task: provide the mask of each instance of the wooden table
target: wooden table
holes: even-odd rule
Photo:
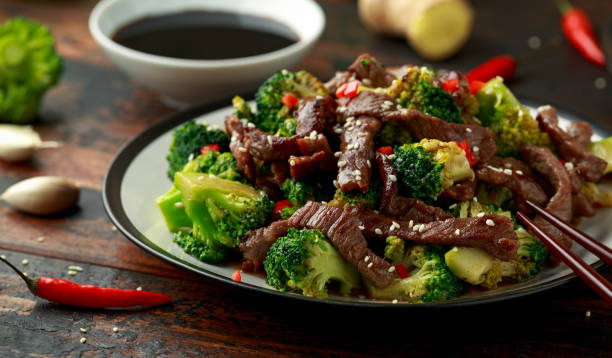
[[[0,268],[0,357],[110,356],[117,357],[140,356],[360,356],[461,357],[484,356],[507,357],[611,357],[612,311],[580,281],[527,298],[463,309],[421,310],[357,310],[303,303],[252,293],[197,277],[150,256],[114,230],[102,207],[100,190],[105,171],[118,147],[148,126],[174,113],[160,102],[157,95],[127,78],[104,56],[89,34],[86,21],[95,1],[3,0],[0,4],[0,20],[20,14],[49,24],[57,39],[57,48],[65,60],[65,70],[60,84],[46,95],[36,127],[45,140],[59,140],[65,144],[59,149],[42,151],[28,164],[0,164],[0,184],[2,188],[21,179],[37,175],[60,175],[75,179],[84,186],[79,209],[68,216],[45,218],[27,216],[0,205],[0,250],[16,264],[27,258],[26,272],[124,288],[141,287],[170,294],[175,299],[172,305],[141,311],[109,311],[66,308],[32,297],[18,277],[5,268]],[[508,2],[478,1],[475,32],[458,56],[434,66],[466,70],[493,55],[508,53],[529,58],[521,65],[511,87],[517,95],[559,105],[605,126],[612,127],[612,78],[608,73],[586,62],[562,39],[557,11],[551,3],[524,0]],[[299,66],[327,79],[337,69],[344,69],[358,54],[368,51],[388,65],[422,62],[401,40],[374,36],[359,23],[354,1],[322,1],[328,20],[327,30],[314,49]],[[589,0],[580,2],[600,28],[612,10],[612,1]],[[528,37],[537,35],[548,49],[537,52],[527,46]],[[73,277],[67,276],[68,265],[81,265],[84,271]],[[594,80],[601,77],[608,81],[607,89],[595,89]],[[87,338],[85,345],[78,342],[82,336]],[[612,280],[609,269],[604,275]]]

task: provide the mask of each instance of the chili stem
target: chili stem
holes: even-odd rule
[[[27,285],[29,290],[34,294],[36,294],[36,282],[30,278],[28,277],[20,270],[10,262],[6,259],[0,256],[0,260],[2,261],[15,271],[25,282]]]

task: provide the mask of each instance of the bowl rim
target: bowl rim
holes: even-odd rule
[[[249,66],[266,63],[270,61],[285,57],[304,50],[310,46],[318,40],[322,34],[326,24],[325,14],[319,4],[313,0],[293,0],[295,3],[300,2],[305,6],[310,6],[313,10],[320,21],[312,22],[319,25],[310,37],[300,37],[298,41],[286,47],[259,55],[236,58],[215,60],[203,60],[185,59],[155,55],[135,50],[122,45],[114,41],[100,29],[100,20],[105,13],[109,8],[117,3],[125,0],[101,0],[95,6],[90,14],[88,21],[89,30],[96,42],[105,50],[124,57],[139,61],[162,66],[188,68],[216,68],[239,67]],[[280,17],[273,17],[273,19],[291,28],[295,31],[295,26]],[[203,2],[202,10],[207,3]],[[132,20],[138,20],[137,16]]]

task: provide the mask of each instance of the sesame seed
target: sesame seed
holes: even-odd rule
[[[346,165],[346,161],[340,160],[341,161],[338,161],[337,165],[339,166],[337,167],[341,167],[340,168]]]
[[[394,103],[388,100],[387,100],[383,102],[383,105],[388,106],[392,106],[393,104]]]
[[[409,223],[409,228],[412,228],[414,224],[413,220],[410,220]]]
[[[478,198],[477,197],[473,197],[473,199],[471,199],[475,202],[478,202]]]
[[[375,213],[378,214],[379,214],[379,211],[378,210],[374,210]]]
[[[369,169],[370,167],[371,169],[371,161],[368,159],[366,162],[366,163]]]
[[[528,47],[532,49],[536,49],[540,48],[542,44],[542,39],[541,41],[540,37],[533,35],[535,36],[530,36],[527,41]]]
[[[371,268],[373,265],[373,263],[371,262],[366,266],[369,268]]]
[[[393,221],[392,224],[392,226],[398,227],[399,229],[400,226],[397,222]]]
[[[364,137],[368,135],[364,132],[360,132],[356,135],[358,135],[358,137]]]
[[[323,98],[323,96],[319,95],[318,94],[315,98],[318,100],[324,99]]]
[[[362,122],[361,120],[357,120],[356,123],[357,126],[361,126]]]
[[[495,224],[493,220],[489,219],[486,220],[486,225],[491,226],[491,227],[495,226]]]
[[[29,264],[29,260],[27,259],[23,259],[21,263],[23,264],[21,265],[27,265]]]
[[[397,304],[399,302],[397,301],[399,300],[396,299],[392,300],[393,305],[394,304]]]
[[[244,147],[240,147],[237,149],[241,152],[245,152],[248,150]]]
[[[380,228],[376,228],[375,231],[376,234],[381,235],[383,234],[382,230]]]
[[[116,226],[112,225],[111,230],[111,231],[116,232],[118,230]]]
[[[420,224],[417,224],[413,226],[413,231],[415,232],[419,231]]]
[[[390,266],[392,267],[389,267],[388,272],[394,272],[395,271],[395,267],[394,266]]]
[[[396,107],[397,110],[400,111],[404,108],[400,107],[402,106],[398,104]]]
[[[572,171],[570,170],[574,169],[574,167],[573,163],[569,162],[566,162],[565,165],[565,167],[567,171]]]
[[[390,160],[396,159],[394,158],[396,157],[395,154],[391,154],[387,156]]]
[[[203,180],[206,178],[203,176],[198,176],[197,180],[198,179],[199,180]]]
[[[461,233],[460,229],[456,229],[454,233],[456,236],[459,236]]]
[[[316,130],[313,130],[310,134],[311,137],[316,137],[318,133],[317,132]]]
[[[519,175],[523,175],[523,172],[520,170],[516,170],[515,173]]]
[[[360,225],[357,227],[361,230],[364,230],[366,228],[362,225]]]
[[[337,189],[338,187],[338,181],[337,180],[333,180],[333,184]]]
[[[476,215],[476,216],[480,218],[484,216],[486,214],[483,212],[479,213]]]
[[[424,231],[425,229],[425,225],[423,224],[421,224],[419,228],[419,231],[420,233]]]
[[[338,151],[334,153],[334,156],[337,158],[341,156],[342,152]]]
[[[342,128],[338,127],[336,127],[335,129],[334,127],[334,132],[337,134],[341,134],[342,132]]]
[[[455,247],[451,250],[454,252],[458,252],[459,251],[457,247]]]
[[[503,173],[507,175],[512,175],[512,170],[510,169],[505,169],[504,168]]]
[[[360,145],[359,142],[355,142],[353,145],[354,149],[358,149]]]
[[[83,270],[83,268],[79,266],[73,265],[72,265],[67,268],[70,270],[76,270],[74,271],[82,272]]]
[[[350,150],[354,149],[353,148],[353,144],[351,143],[347,145],[346,148],[347,151]]]
[[[271,136],[267,136],[267,140],[270,145],[274,144],[273,143],[272,137]]]
[[[486,167],[494,171],[498,172],[502,172],[503,170],[500,168],[495,167],[488,165]]]
[[[37,242],[41,242],[45,241],[45,237],[41,236],[42,237],[38,237],[36,240]]]
[[[139,286],[135,289],[138,291],[142,291],[142,287],[140,286]]]
[[[176,202],[175,204],[174,202],[174,207],[181,208],[184,206],[182,202]]]
[[[591,316],[591,312],[590,310],[585,312],[585,316],[586,318],[590,318]]]
[[[350,116],[346,118],[346,122],[352,122],[355,118],[356,117]]]
[[[82,344],[86,343],[87,339],[84,337],[83,336],[80,340],[81,345]]]
[[[68,270],[68,275],[73,276],[77,275],[78,272],[74,270]]]
[[[346,122],[343,127],[348,129],[348,127],[352,126],[352,123],[350,122]]]
[[[0,258],[5,259],[6,259],[6,256],[4,255],[0,255]]]
[[[293,159],[289,161],[290,165],[291,166],[295,166],[296,165],[295,160],[294,161]]]
[[[24,276],[28,277],[28,276],[27,272],[22,272]]]
[[[390,233],[391,232],[395,230],[395,226],[393,225],[391,225],[389,229]]]
[[[361,173],[361,171],[357,169],[353,171],[353,174],[356,175],[360,175]]]
[[[337,108],[337,112],[339,113],[343,113],[346,112],[347,108],[348,107],[341,106]]]
[[[607,86],[607,82],[605,78],[603,77],[599,77],[594,80],[594,84],[595,88],[600,89],[605,89]]]
[[[398,180],[397,179],[396,175],[391,174],[388,176],[389,180],[390,180],[394,182]]]
[[[466,132],[471,133],[472,132],[471,128],[466,128]]]
[[[363,178],[359,175],[356,175],[355,178],[356,181],[361,181],[362,179]]]
[[[117,332],[119,331],[118,327],[114,327],[113,326],[112,331],[116,333]]]
[[[247,125],[247,127],[251,128],[255,128],[255,124],[251,122],[248,122]]]
[[[457,205],[458,204],[454,203],[450,205],[449,208],[450,209],[454,209]]]
[[[479,147],[478,146],[474,146],[472,149],[473,152],[475,153],[479,151]]]
[[[364,261],[367,262],[370,260],[370,256],[365,256]]]
[[[85,333],[87,332],[87,329],[85,328],[80,328],[80,332]]]

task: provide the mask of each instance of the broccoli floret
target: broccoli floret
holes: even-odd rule
[[[266,274],[266,283],[282,291],[291,291],[300,292],[305,296],[323,298],[327,297],[327,286],[330,281],[339,282],[339,292],[347,295],[352,289],[360,287],[360,275],[356,268],[343,258],[320,231],[315,229],[308,229],[298,230],[291,227],[286,236],[279,238],[271,247],[263,263]]]
[[[226,133],[219,129],[208,128],[207,126],[195,123],[193,120],[186,123],[178,129],[174,131],[169,153],[166,158],[169,164],[168,175],[171,180],[176,172],[182,170],[186,163],[191,159],[199,155],[203,146],[211,144],[218,144],[222,152],[228,151],[229,139]]]
[[[505,276],[513,279],[517,281],[521,281],[534,276],[539,273],[548,256],[548,251],[543,243],[533,236],[522,227],[518,227],[516,231],[520,245],[517,251],[517,259],[510,261],[513,271],[506,270]]]
[[[462,218],[475,217],[481,213],[502,215],[512,219],[512,213],[504,210],[500,208],[496,208],[494,205],[482,203],[479,201],[472,201],[465,201],[454,204],[449,208],[449,213],[453,216],[458,218]]]
[[[201,235],[201,231],[195,230],[191,232],[179,231],[174,234],[173,241],[185,250],[185,252],[204,262],[212,264],[220,263],[227,257],[230,252],[228,248],[217,241],[206,235]]]
[[[384,146],[401,145],[412,142],[413,138],[409,131],[406,127],[398,125],[394,123],[390,122],[386,122],[383,126],[380,132],[375,136],[374,141],[376,147]]]
[[[182,194],[182,202],[186,212],[194,224],[194,237],[196,232],[209,240],[215,240],[228,247],[233,248],[238,245],[239,239],[255,228],[261,227],[266,221],[274,206],[273,202],[262,192],[257,191],[248,185],[201,173],[188,173],[178,172],[175,176],[175,186]]]
[[[281,191],[282,191],[284,195],[289,201],[294,208],[298,208],[304,206],[306,202],[311,200],[315,200],[315,196],[316,190],[312,185],[303,181],[299,181],[293,178],[289,178],[284,181],[281,187]]]
[[[451,187],[454,183],[464,180],[474,180],[475,174],[471,168],[463,150],[455,142],[442,142],[437,140],[423,139],[420,143],[406,144],[394,148],[395,157],[392,162],[396,169],[400,190],[409,196],[428,201],[436,200],[439,194],[445,189]]]
[[[513,156],[517,157],[522,146],[531,144],[531,145],[552,147],[548,134],[540,130],[537,121],[532,117],[528,108],[521,105],[517,99],[505,85],[501,77],[497,77],[487,82],[483,88],[477,92],[476,96],[480,104],[479,112],[476,116],[484,126],[492,130],[496,144],[497,150],[496,154],[503,157]]]
[[[404,240],[396,236],[390,236],[386,238],[386,244],[384,250],[384,257],[390,260],[392,264],[397,264],[402,262],[404,258],[405,252],[405,245]]]
[[[290,136],[294,134],[296,127],[292,121],[288,120],[292,118],[289,108],[283,105],[282,98],[287,94],[291,94],[297,98],[300,99],[310,96],[323,95],[327,95],[328,91],[322,82],[306,71],[293,72],[285,70],[277,72],[263,83],[256,93],[255,98],[257,110],[254,120],[254,124],[259,128],[269,133],[280,135]]]
[[[396,99],[401,106],[408,108],[417,110],[444,120],[448,122],[459,123],[465,123],[461,116],[459,108],[452,96],[443,90],[434,79],[434,71],[426,67],[411,67],[406,72],[401,79],[394,80],[392,84],[387,90],[387,94]]]
[[[203,154],[198,156],[183,167],[182,172],[187,173],[203,173],[212,174],[222,179],[244,182],[245,180],[241,173],[237,170],[237,161],[230,152],[220,153],[210,149]]]
[[[373,176],[370,185],[368,192],[364,193],[359,190],[352,190],[344,193],[340,188],[337,188],[332,199],[329,203],[329,205],[334,207],[343,208],[348,205],[363,208],[367,208],[373,210],[377,209],[379,206],[382,193],[382,182],[378,176]]]
[[[239,96],[235,96],[232,100],[232,104],[235,110],[235,113],[239,118],[249,120],[247,121],[251,121],[254,119],[254,115],[252,110],[248,103],[241,97]]]
[[[0,120],[15,123],[28,123],[32,121],[37,113],[40,102],[46,90],[56,84],[62,71],[62,63],[61,59],[54,49],[54,39],[48,28],[37,22],[18,17],[7,21],[0,25]]]
[[[412,271],[407,278],[394,280],[389,287],[381,289],[376,288],[366,280],[366,286],[371,296],[375,298],[382,298],[404,300],[414,302],[434,302],[446,300],[457,297],[463,293],[464,289],[463,282],[452,273],[444,261],[444,247],[437,245],[416,245],[411,248],[408,253],[410,260],[415,268]]]

